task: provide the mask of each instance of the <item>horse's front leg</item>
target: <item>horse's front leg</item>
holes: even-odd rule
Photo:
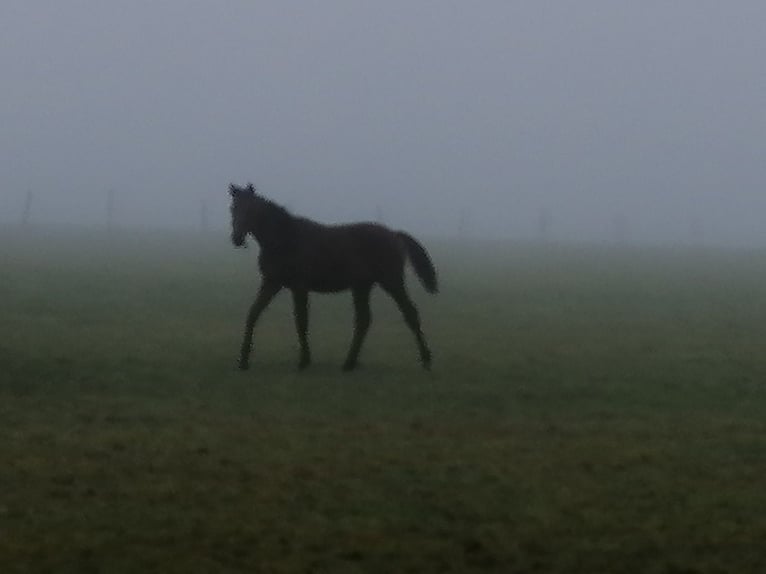
[[[300,350],[299,369],[304,369],[309,366],[311,359],[311,355],[308,340],[308,291],[300,289],[293,289],[292,291],[294,306],[294,312],[295,322],[299,340]]]
[[[251,351],[254,327],[259,317],[263,311],[281,289],[280,285],[265,281],[262,283],[255,300],[251,306],[247,316],[245,330],[240,353],[239,368],[245,371],[249,366],[249,358]]]

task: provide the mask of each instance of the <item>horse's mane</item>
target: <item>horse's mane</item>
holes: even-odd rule
[[[265,216],[270,220],[278,224],[286,224],[291,222],[295,218],[286,208],[272,200],[258,194],[254,195],[260,206],[260,208],[264,210]]]
[[[256,206],[253,213],[256,214],[254,220],[253,235],[263,248],[283,250],[293,243],[294,239],[296,218],[283,206],[269,199],[258,194],[253,194]]]

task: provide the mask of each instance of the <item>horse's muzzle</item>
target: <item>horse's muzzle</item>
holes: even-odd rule
[[[245,235],[239,236],[241,235],[232,235],[231,239],[234,246],[237,247],[246,247]]]

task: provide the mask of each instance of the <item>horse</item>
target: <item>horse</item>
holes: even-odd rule
[[[427,371],[431,367],[432,355],[422,331],[418,310],[405,289],[404,264],[408,259],[425,290],[434,295],[438,290],[436,270],[426,249],[410,235],[402,231],[395,231],[376,223],[354,223],[338,225],[327,225],[291,214],[287,209],[258,193],[253,185],[239,186],[232,183],[229,187],[231,199],[231,239],[234,247],[246,247],[246,237],[251,234],[260,247],[258,262],[262,280],[256,297],[247,314],[239,359],[239,369],[248,370],[253,340],[253,330],[260,315],[279,292],[286,288],[292,292],[294,316],[300,347],[298,369],[303,370],[311,364],[311,355],[308,339],[309,292],[332,293],[351,290],[355,318],[352,342],[343,366],[344,372],[356,369],[361,348],[371,323],[370,294],[374,286],[379,285],[397,304],[407,325],[415,337],[422,365]]]

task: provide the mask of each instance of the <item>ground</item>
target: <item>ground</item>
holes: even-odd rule
[[[766,252],[678,248],[598,247],[426,241],[440,272],[442,294],[429,296],[408,276],[435,356],[433,373],[419,368],[416,348],[394,305],[379,292],[373,298],[373,323],[358,372],[346,375],[339,370],[351,337],[352,316],[350,295],[312,297],[311,335],[315,365],[303,373],[296,370],[298,355],[288,296],[278,299],[258,324],[251,371],[237,371],[236,358],[245,312],[257,285],[255,250],[233,250],[225,235],[204,237],[179,233],[5,229],[0,232],[0,560],[3,573],[28,572],[523,572],[760,573],[766,571],[766,356]]]

